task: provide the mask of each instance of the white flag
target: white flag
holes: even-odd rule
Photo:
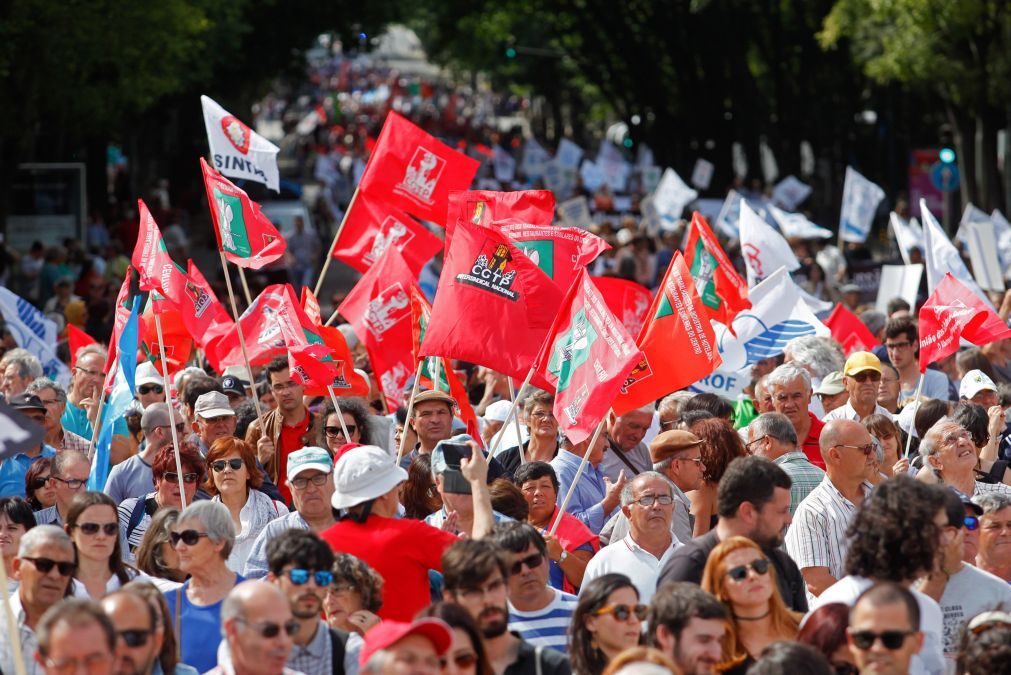
[[[881,274],[875,308],[886,314],[888,302],[894,298],[901,298],[907,301],[911,307],[915,307],[917,303],[917,297],[923,270],[923,264],[908,264],[904,265],[882,265]]]
[[[583,155],[583,150],[575,143],[564,137],[559,143],[554,160],[562,165],[572,169],[577,169],[580,165],[580,161]]]
[[[698,158],[696,162],[692,173],[691,180],[692,185],[698,189],[705,190],[709,188],[715,169],[713,163],[703,158]]]
[[[997,239],[997,245],[1002,267],[1005,271],[1005,278],[1011,279],[1011,225],[1000,211],[995,209],[990,216],[995,228]]]
[[[730,190],[725,199],[719,213],[714,222],[715,227],[725,236],[731,239],[739,239],[740,206],[744,198],[736,190]]]
[[[71,374],[69,369],[56,355],[57,325],[29,302],[5,288],[0,287],[0,313],[3,317],[5,324],[18,346],[27,350],[41,362],[45,375],[65,386],[69,384]]]
[[[985,292],[978,285],[961,258],[957,250],[927,206],[926,201],[921,199],[920,206],[923,219],[924,255],[928,289],[928,293],[932,293],[946,273],[950,273],[967,287],[990,307],[996,311]]]
[[[698,194],[695,190],[689,187],[672,168],[667,168],[664,173],[654,193],[653,205],[660,220],[660,224],[663,229],[673,229],[677,221],[682,215],[686,207],[697,198]]]
[[[584,188],[591,192],[596,192],[605,182],[606,177],[600,167],[593,161],[587,159],[582,162],[579,170],[579,174]]]
[[[742,253],[747,267],[749,287],[753,287],[782,266],[789,272],[798,269],[800,264],[786,240],[776,230],[757,214],[747,202],[741,200],[740,237]]]
[[[561,220],[568,225],[585,229],[589,229],[593,224],[587,198],[584,196],[578,196],[569,200],[562,202],[558,205],[558,210]]]
[[[494,145],[492,159],[495,178],[503,184],[507,184],[512,183],[515,178],[516,162],[510,153],[499,145]]]
[[[885,195],[884,191],[877,185],[864,177],[852,168],[848,166],[846,170],[839,227],[842,239],[847,242],[864,243],[869,233],[877,207]]]
[[[531,181],[540,179],[544,174],[551,156],[533,137],[526,140],[521,166],[521,170],[525,177]]]
[[[780,209],[770,203],[768,207],[773,218],[779,226],[783,234],[787,237],[794,237],[806,239],[819,238],[831,238],[834,234],[829,230],[817,225],[800,213],[790,213]]]
[[[772,194],[772,200],[784,209],[788,211],[795,211],[800,204],[811,194],[812,190],[811,186],[802,182],[793,175],[789,175],[774,186]]]
[[[915,218],[907,221],[902,218],[895,212],[891,212],[890,217],[891,228],[901,255],[906,265],[912,264],[911,253],[914,249],[918,249],[922,252],[924,248],[924,241],[923,230]]]
[[[269,188],[279,192],[279,176],[277,164],[277,156],[279,148],[258,134],[207,96],[201,96],[201,101],[212,161],[215,168],[225,176],[263,183]]]

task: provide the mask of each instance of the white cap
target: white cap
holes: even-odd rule
[[[160,385],[164,387],[164,382],[162,377],[153,363],[146,360],[137,365],[135,377],[135,384],[138,386],[142,385],[155,384]]]
[[[224,416],[235,416],[235,413],[230,406],[229,401],[226,395],[220,392],[214,391],[210,391],[198,397],[195,403],[194,410],[195,415],[204,419],[213,418]]]
[[[392,456],[382,448],[365,445],[357,448],[343,456],[334,469],[335,492],[332,498],[332,506],[337,509],[346,509],[380,497],[408,479],[408,473],[397,464]]]
[[[484,418],[486,421],[505,422],[509,410],[512,404],[509,400],[499,400],[488,405],[485,410]]]
[[[982,391],[989,390],[996,392],[997,388],[992,379],[980,370],[974,369],[967,372],[961,381],[959,391],[960,398],[967,399],[971,399]]]
[[[617,232],[616,237],[618,244],[623,246],[628,244],[634,239],[635,235],[631,230],[623,228]]]

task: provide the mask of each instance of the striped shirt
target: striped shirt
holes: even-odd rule
[[[825,472],[811,463],[805,454],[798,449],[781,455],[772,461],[787,473],[791,480],[791,496],[790,511],[791,515],[795,515],[799,504],[821,483],[825,476]]]
[[[528,612],[518,610],[509,602],[509,618],[508,631],[517,633],[525,641],[536,647],[548,647],[563,653],[568,653],[568,630],[572,615],[578,603],[578,597],[549,587],[554,596],[551,602],[542,609]]]
[[[973,496],[994,492],[998,492],[1011,497],[1011,487],[1003,483],[986,483],[978,481],[975,481],[975,487]]]
[[[827,475],[799,505],[787,532],[785,542],[787,552],[801,570],[811,567],[826,567],[833,578],[840,579],[845,576],[844,564],[848,545],[846,531],[858,507],[842,495]],[[865,481],[862,485],[865,497],[871,489],[872,485]]]

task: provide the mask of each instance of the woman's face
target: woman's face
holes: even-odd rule
[[[551,406],[537,403],[527,417],[527,426],[531,434],[546,440],[557,439],[559,426],[557,421],[554,416]]]
[[[362,596],[352,583],[345,579],[336,579],[328,590],[324,598],[323,608],[329,625],[348,626],[348,615],[363,609]]]
[[[179,482],[174,471],[170,471],[155,480],[156,495],[159,506],[169,506],[181,509],[182,505],[179,487]],[[190,483],[185,478],[196,475],[191,468],[183,463],[184,480],[184,487],[187,505],[192,503],[197,486],[198,476]]]
[[[98,504],[89,507],[82,511],[70,533],[71,537],[80,557],[93,560],[108,560],[113,553],[119,534],[117,513],[113,507],[103,504]],[[97,532],[92,532],[97,524]],[[108,528],[112,533],[107,532]]]
[[[238,452],[232,452],[209,463],[210,468],[215,486],[220,493],[228,495],[235,494],[246,494],[248,489],[249,473],[241,456]]]
[[[891,459],[893,464],[898,458],[898,446],[899,442],[897,436],[892,432],[876,432],[875,436],[881,444],[884,450],[886,463]]]
[[[0,553],[4,559],[11,559],[17,555],[20,540],[26,531],[24,525],[12,522],[6,515],[0,515]]]
[[[605,604],[601,609],[623,607],[628,610],[625,620],[620,620],[614,611],[609,611],[596,616],[588,616],[586,620],[586,629],[592,634],[604,653],[616,653],[639,644],[641,633],[641,622],[634,610],[639,603],[638,595],[634,588],[624,587],[613,592],[609,595]]]
[[[445,675],[475,675],[477,671],[477,651],[467,632],[459,628],[453,628],[451,645],[446,660]]]
[[[336,413],[332,413],[327,416],[324,429],[327,445],[332,452],[336,452],[342,446],[349,442],[356,443],[360,442],[361,433],[353,416],[348,413],[343,413],[344,424],[347,427],[350,438],[346,439],[343,432],[341,425],[340,419]]]
[[[160,557],[165,567],[174,570],[179,570],[179,557],[176,551],[172,546],[171,542],[163,542],[160,547]]]
[[[724,558],[724,568],[726,572],[723,579],[724,593],[734,607],[767,606],[773,592],[772,581],[768,569],[761,575],[751,567],[758,561],[766,561],[765,557],[758,549],[744,548],[732,551]],[[732,573],[742,568],[746,571],[746,575],[738,580]]]
[[[178,569],[192,575],[196,570],[205,571],[224,564],[224,560],[220,553],[224,545],[223,542],[213,543],[208,536],[200,536],[192,543],[187,543],[184,539],[180,539],[174,546],[178,559]],[[171,531],[185,535],[186,531],[193,531],[199,534],[206,534],[207,530],[202,521],[195,517],[185,521],[178,521],[172,526]]]
[[[524,481],[521,490],[529,507],[528,520],[532,523],[543,523],[554,511],[557,497],[555,489],[550,477],[544,476],[537,479]]]
[[[50,471],[46,470],[38,479],[45,479],[44,485],[38,488],[33,491],[35,499],[40,503],[43,508],[47,508],[55,504],[56,494],[55,481],[50,479]]]

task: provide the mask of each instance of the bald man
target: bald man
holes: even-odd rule
[[[219,648],[219,665],[208,673],[216,675],[231,673],[238,675],[291,675],[296,673],[285,666],[294,644],[292,636],[299,630],[299,623],[294,619],[289,601],[283,591],[275,585],[262,581],[246,581],[236,586],[225,599],[221,612],[222,632],[225,649]]]
[[[116,660],[113,675],[153,675],[155,668],[163,643],[163,634],[157,630],[156,615],[153,606],[140,594],[127,590],[119,590],[105,596],[100,603],[103,610],[112,622],[117,638],[115,652]]]

